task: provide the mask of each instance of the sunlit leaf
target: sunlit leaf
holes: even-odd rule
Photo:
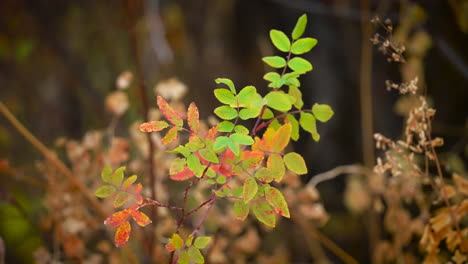
[[[249,177],[244,181],[243,188],[243,197],[245,201],[245,202],[249,202],[256,194],[258,189],[258,186],[256,181],[255,178],[251,177]]]
[[[191,154],[187,159],[187,166],[197,177],[201,177],[204,169],[204,167],[201,163],[197,155]]]
[[[272,173],[271,169],[263,167],[265,168],[263,168],[258,169],[255,173],[255,177],[260,180],[260,181],[264,183],[268,183],[274,180],[274,176],[276,176]]]
[[[221,107],[217,107],[214,111],[215,114],[219,117],[226,120],[231,120],[237,117],[237,111],[233,108],[229,106],[219,106]]]
[[[126,245],[129,239],[131,232],[131,226],[129,222],[128,221],[124,221],[117,229],[115,235],[115,243],[116,247],[120,247]]]
[[[275,136],[275,140],[274,140],[272,145],[271,150],[275,152],[279,152],[283,150],[289,143],[292,131],[292,126],[290,123],[286,123],[277,130]]]
[[[248,135],[237,133],[235,133],[230,136],[231,140],[237,143],[237,144],[246,145],[252,145],[254,142],[254,140]]]
[[[263,77],[263,79],[268,80],[266,81],[274,82],[280,79],[281,77],[279,73],[275,72],[270,72],[266,73]]]
[[[236,92],[235,87],[233,83],[230,79],[224,78],[219,78],[215,79],[216,80],[214,81],[218,84],[222,83],[228,86],[232,92],[232,93],[236,94]]]
[[[258,200],[253,203],[252,210],[254,214],[260,222],[261,222],[268,226],[275,227],[276,221],[275,213],[273,209],[270,205],[263,201]]]
[[[269,204],[273,207],[277,214],[278,214],[285,217],[290,218],[290,214],[288,206],[284,197],[282,193],[277,189],[268,185],[266,185],[264,189],[265,194],[265,198]]]
[[[117,212],[113,214],[104,221],[105,226],[106,225],[109,225],[115,227],[119,226],[130,217],[132,213],[136,208],[136,205],[135,207],[131,207],[127,209],[120,211]]]
[[[242,125],[236,125],[234,129],[236,133],[248,135],[250,131],[244,126]]]
[[[317,44],[317,40],[313,38],[302,38],[297,40],[292,44],[291,48],[291,52],[296,55],[303,54],[309,51]]]
[[[279,56],[268,56],[270,57],[265,57],[261,59],[268,65],[275,68],[281,68],[285,66],[286,66],[286,60],[283,58]]]
[[[122,183],[124,176],[124,172],[126,168],[126,167],[122,166],[124,167],[119,167],[111,176],[111,181],[113,185],[120,187]]]
[[[138,129],[142,132],[157,132],[162,130],[168,127],[169,125],[167,122],[163,121],[152,121],[141,124]]]
[[[280,51],[287,52],[289,51],[291,44],[289,39],[282,31],[276,30],[271,30],[270,33],[270,38],[275,47],[279,49]]]
[[[190,262],[190,257],[188,252],[186,251],[181,251],[179,255],[177,260],[177,264],[189,264]]]
[[[194,237],[191,233],[185,241],[185,246],[187,247],[191,247],[193,243],[193,241]]]
[[[295,57],[288,62],[288,67],[297,72],[304,73],[313,70],[313,67],[311,63],[306,60],[302,58],[299,57]]]
[[[95,191],[95,195],[100,198],[105,198],[110,196],[114,194],[116,190],[117,189],[113,186],[109,185],[105,185],[100,187]]]
[[[181,238],[179,234],[174,233],[170,239],[169,237],[169,242],[166,246],[166,249],[170,252],[181,249],[184,245],[184,242],[182,238]]]
[[[302,92],[295,86],[290,86],[289,89],[288,94],[296,99],[294,103],[294,105],[297,109],[301,109],[302,108],[304,104],[302,98]]]
[[[106,165],[103,169],[101,173],[101,177],[104,182],[109,183],[111,182],[111,177],[110,177],[112,173],[112,167],[110,165]]]
[[[229,145],[231,141],[231,139],[225,136],[219,136],[218,138],[217,136],[215,143],[213,144],[213,148],[215,151],[220,150]]]
[[[228,121],[221,121],[217,126],[217,130],[220,132],[227,132],[227,133],[231,132],[234,128],[234,124],[232,122]]]
[[[316,119],[320,121],[321,122],[326,122],[331,119],[331,118],[334,114],[334,112],[330,106],[325,104],[314,104],[312,108],[312,112]]]
[[[267,160],[267,168],[270,169],[272,176],[273,177],[275,181],[280,182],[282,179],[286,171],[282,156],[281,158],[281,155],[275,153],[271,153],[273,154],[270,154]]]
[[[299,123],[297,120],[293,115],[289,114],[286,117],[287,122],[291,123],[292,128],[291,133],[291,138],[292,140],[296,141],[298,140],[300,135],[299,132]]]
[[[242,106],[246,106],[249,105],[252,100],[253,100],[256,93],[256,88],[253,86],[246,86],[239,92],[238,97],[239,102]]]
[[[192,261],[198,264],[201,263],[205,263],[204,258],[199,249],[195,247],[189,247],[187,251],[189,256]]]
[[[166,152],[173,153],[177,153],[181,154],[185,157],[186,157],[192,153],[185,147],[181,145],[179,145],[179,146],[172,150]]]
[[[142,212],[136,210],[132,212],[132,217],[137,224],[143,227],[144,227],[152,222],[148,216]]]
[[[157,103],[161,111],[169,122],[179,127],[182,127],[183,125],[183,120],[181,116],[176,112],[174,110],[161,96],[158,96],[157,99]]]
[[[299,122],[302,128],[310,133],[311,133],[312,137],[315,141],[319,141],[320,137],[320,136],[317,130],[316,124],[316,120],[314,116],[312,114],[308,113],[301,113],[300,116]]]
[[[137,175],[133,175],[124,180],[123,185],[122,183],[122,188],[125,189],[129,188],[137,179],[138,177]]]
[[[201,149],[199,152],[200,156],[205,160],[214,163],[219,163],[219,160],[216,154],[213,150],[209,149]]]
[[[211,241],[211,237],[197,237],[195,240],[194,245],[196,248],[201,249],[205,248],[210,242]]]
[[[290,110],[292,106],[290,101],[289,101],[288,97],[284,92],[280,91],[273,91],[269,93],[265,96],[265,97],[267,101],[267,105],[272,108],[279,111],[284,112],[286,112]]]
[[[308,172],[306,164],[302,156],[297,153],[293,152],[289,152],[291,153],[286,154],[283,159],[286,166],[289,170],[293,172],[302,175],[300,174],[305,174]]]
[[[274,117],[274,113],[268,108],[266,108],[262,116],[262,119],[270,119]]]
[[[187,121],[190,128],[191,132],[196,133],[198,132],[199,128],[199,112],[197,106],[194,104],[196,103],[191,103],[188,108],[187,115]]]
[[[126,202],[127,202],[129,198],[129,194],[126,192],[121,192],[115,197],[114,201],[113,206],[114,204],[114,208],[117,208],[121,206]]]
[[[249,204],[246,204],[243,200],[239,200],[239,199],[235,201],[234,206],[234,213],[235,217],[242,221],[245,220],[249,213]]]
[[[220,88],[214,90],[214,94],[215,96],[221,103],[229,105],[232,104],[237,104],[237,101],[235,96],[231,90]]]
[[[161,142],[164,144],[168,144],[177,139],[178,137],[178,133],[179,127],[177,127],[175,126],[171,128],[164,137]]]
[[[293,39],[297,39],[301,37],[303,34],[305,30],[307,22],[307,18],[306,14],[303,14],[298,20],[292,32],[292,37]]]

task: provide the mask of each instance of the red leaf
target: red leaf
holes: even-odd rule
[[[109,225],[115,227],[116,227],[120,226],[123,222],[127,220],[129,216],[131,216],[133,211],[136,209],[136,206],[133,206],[129,208],[121,211],[119,211],[113,214],[104,221],[105,226],[106,225]]]
[[[140,194],[143,187],[141,183],[137,183],[134,188],[134,191],[136,194]]]
[[[143,227],[151,223],[152,222],[147,215],[137,210],[132,212],[132,216],[135,222],[139,225]]]
[[[127,221],[125,221],[119,226],[115,234],[115,244],[118,248],[119,247],[126,245],[130,236],[131,232],[131,226],[129,222]]]
[[[183,181],[191,178],[195,176],[193,172],[190,169],[186,168],[183,171],[176,174],[170,176],[171,179],[177,181]]]
[[[167,119],[168,121],[177,126],[180,127],[183,125],[183,120],[181,116],[176,112],[174,110],[161,96],[158,96],[157,99],[157,103],[162,112]]]
[[[196,107],[195,103],[191,103],[189,106],[187,114],[187,119],[190,129],[193,133],[197,133],[199,128],[199,112],[197,106]]]

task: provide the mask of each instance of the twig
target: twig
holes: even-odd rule
[[[368,174],[373,172],[368,168],[361,165],[356,164],[352,164],[350,165],[344,165],[336,167],[333,169],[323,173],[318,174],[312,177],[307,184],[308,186],[315,187],[320,183],[324,182],[325,181],[333,179],[340,175],[345,174]]]
[[[42,153],[44,157],[50,161],[60,172],[66,176],[71,183],[77,187],[79,191],[83,194],[95,211],[99,213],[101,216],[106,217],[107,213],[104,211],[94,195],[72,172],[61,160],[40,141],[26,128],[25,128],[0,100],[0,111],[8,120],[22,136],[34,146],[38,150]]]

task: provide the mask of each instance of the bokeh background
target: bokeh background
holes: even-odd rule
[[[360,163],[371,168],[375,156],[372,134],[379,131],[395,139],[402,133],[403,117],[398,93],[386,91],[385,80],[403,81],[415,74],[420,75],[420,83],[437,112],[433,128],[435,134],[445,137],[445,157],[461,170],[466,166],[468,135],[468,1],[460,0],[397,1],[351,0],[157,0],[89,1],[1,0],[0,5],[0,99],[23,124],[47,146],[53,147],[59,137],[79,140],[87,131],[106,128],[113,119],[105,107],[106,96],[117,89],[116,78],[126,70],[134,75],[133,83],[127,91],[130,107],[117,124],[115,133],[123,137],[128,136],[127,126],[136,120],[142,120],[142,108],[155,105],[154,87],[165,79],[176,78],[187,86],[189,92],[183,99],[185,103],[196,101],[202,117],[208,117],[217,104],[211,92],[216,86],[213,80],[219,77],[231,78],[238,87],[253,85],[263,93],[268,89],[262,77],[269,70],[260,58],[278,53],[269,41],[268,32],[272,28],[290,32],[300,14],[307,13],[309,21],[305,35],[318,39],[318,44],[306,57],[314,66],[314,70],[301,79],[305,104],[309,106],[317,102],[332,105],[336,116],[329,122],[319,127],[322,137],[318,144],[306,135],[292,147],[306,158],[310,173],[303,181],[314,175],[341,165]],[[43,159],[42,155],[19,134],[4,117],[0,115],[0,236],[4,242],[0,256],[6,253],[7,263],[29,263],[33,252],[41,245],[49,245],[37,225],[36,217],[41,214],[43,193],[34,186],[21,180],[21,175],[41,181],[45,180],[36,169],[36,161]],[[329,221],[321,230],[362,263],[369,261],[368,253],[367,224],[364,218],[350,214],[343,202],[346,178],[340,177],[319,185],[324,206],[330,215]],[[408,44],[412,68],[406,69],[397,63],[387,62],[386,57],[368,42],[373,32],[382,30],[371,25],[370,20],[375,14],[392,20],[398,38]],[[143,101],[139,87],[144,89],[147,106]]]

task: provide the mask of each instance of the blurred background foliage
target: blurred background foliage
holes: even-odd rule
[[[231,77],[239,86],[252,85],[264,93],[267,89],[262,76],[267,70],[260,59],[275,52],[268,39],[268,31],[272,28],[290,31],[301,13],[308,13],[309,25],[305,34],[318,39],[319,43],[307,58],[314,64],[314,70],[302,80],[302,89],[306,106],[318,102],[331,105],[335,111],[335,118],[321,129],[323,137],[318,144],[305,137],[293,147],[306,158],[311,173],[308,177],[344,164],[362,163],[368,167],[373,166],[365,158],[366,147],[374,148],[373,138],[366,137],[365,112],[371,112],[369,136],[378,131],[396,139],[402,133],[405,99],[385,91],[385,80],[408,81],[420,75],[420,81],[437,113],[433,126],[434,134],[444,137],[446,142],[441,155],[450,170],[466,175],[468,148],[468,0],[403,1],[343,0],[328,1],[310,0],[167,0],[85,1],[3,0],[0,4],[0,99],[26,127],[46,145],[51,147],[62,137],[79,140],[88,131],[107,128],[113,117],[105,110],[106,95],[117,89],[116,79],[123,71],[130,71],[145,90],[148,106],[155,107],[154,87],[162,81],[175,77],[189,88],[184,103],[197,102],[202,117],[208,117],[216,105],[212,91],[215,87],[213,80],[218,77]],[[38,225],[38,218],[45,210],[43,200],[46,194],[38,186],[46,184],[37,169],[36,161],[42,159],[41,154],[18,134],[5,118],[0,117],[0,235],[6,246],[8,263],[29,263],[33,261],[32,253],[42,246],[49,247]],[[324,206],[332,217],[322,230],[348,252],[364,263],[369,260],[367,236],[367,218],[349,213],[343,201],[346,185],[345,177],[323,183],[318,187]],[[394,38],[407,44],[408,67],[390,63],[375,49],[365,48],[373,30],[367,28],[373,15],[391,19],[396,30]],[[131,85],[128,91],[130,108],[116,125],[115,135],[127,137],[129,124],[142,119],[143,101],[136,85]],[[363,89],[366,77],[370,83],[370,90]],[[363,100],[370,99],[372,104],[362,108]],[[366,51],[371,59],[362,56]]]

